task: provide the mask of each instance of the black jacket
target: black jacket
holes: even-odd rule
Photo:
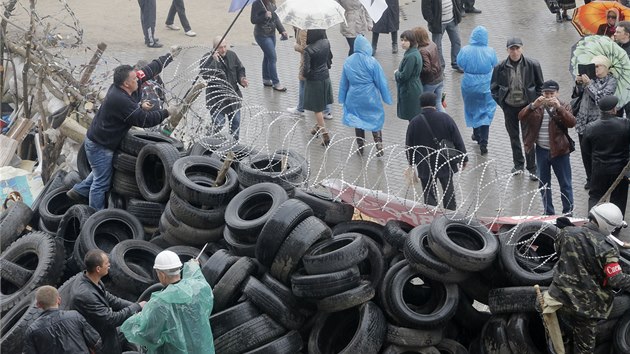
[[[521,56],[522,65],[523,85],[528,104],[536,100],[542,93],[541,89],[544,81],[542,71],[540,65],[536,60]],[[503,107],[505,103],[504,101],[509,91],[509,70],[512,70],[507,66],[509,59],[508,57],[494,68],[491,81],[491,91],[493,98],[499,106]]]
[[[43,312],[28,328],[24,335],[25,340],[23,354],[83,354],[88,353],[88,349],[101,348],[101,339],[97,331],[86,322],[85,318],[75,311],[66,311],[55,309],[50,309]]]
[[[605,174],[612,174],[619,173],[627,163],[629,158],[630,132],[630,120],[603,113],[601,118],[587,125],[582,140],[581,145],[582,151],[586,158],[592,161],[592,171]]]
[[[252,4],[250,19],[251,23],[255,24],[254,33],[255,36],[270,37],[275,36],[275,30],[277,29],[279,33],[285,32],[285,29],[275,12],[276,8],[276,4],[269,3],[263,4],[263,0],[255,0]],[[265,15],[267,11],[271,11],[272,17],[268,19]]]
[[[429,124],[432,131],[438,141],[445,139],[452,141],[456,149],[465,154],[466,150],[464,143],[459,130],[453,119],[446,113],[440,112],[433,108],[423,108],[422,113],[412,119],[409,124],[406,135],[407,157],[410,165],[417,165],[418,176],[426,178],[433,176],[438,177],[448,177],[449,175],[458,171],[458,167],[454,164],[449,167],[448,165],[436,164],[436,153],[433,152],[439,148],[434,142],[433,137],[430,133],[425,122]],[[436,167],[440,167],[436,175],[435,172]],[[468,161],[467,155],[463,161]],[[426,156],[430,156],[427,160]]]
[[[246,77],[245,69],[235,52],[228,50],[225,55],[217,61],[208,53],[204,56],[205,60],[202,60],[200,67],[200,75],[207,81],[206,92],[206,105],[212,115],[219,113],[227,114],[238,110],[241,106],[241,100],[234,96],[233,89],[237,96],[242,98],[242,94],[239,85],[242,78]]]
[[[618,43],[621,48],[625,50],[629,57],[630,55],[630,41],[628,42],[623,44],[619,43]]]
[[[442,33],[442,0],[422,0],[421,5],[421,9],[423,17],[428,23],[428,28],[431,33]],[[458,0],[453,0],[453,13],[455,24],[459,24],[461,21],[461,11],[460,4]]]
[[[321,39],[307,46],[304,51],[304,62],[303,75],[306,80],[317,81],[324,80],[329,78],[329,69],[331,68],[333,55],[330,49],[330,42],[326,39]]]
[[[63,298],[62,304],[65,304],[65,308],[75,310],[85,317],[88,323],[97,330],[101,337],[103,344],[102,350],[96,353],[111,354],[118,354],[122,353],[118,338],[116,327],[120,326],[125,320],[135,313],[141,310],[140,305],[117,297],[106,291],[102,281],[97,285],[92,282],[84,273],[83,275],[76,278],[69,292],[68,298]]]
[[[140,70],[144,73],[144,77],[138,79],[138,90],[134,92],[130,95],[121,88],[114,85],[111,85],[105,98],[101,106],[95,116],[87,132],[87,137],[94,142],[111,150],[115,150],[118,146],[128,131],[132,126],[149,127],[155,126],[164,120],[169,115],[167,110],[144,111],[140,105],[142,97],[142,84],[160,73],[162,69],[172,61],[171,55],[167,54],[154,60]]]

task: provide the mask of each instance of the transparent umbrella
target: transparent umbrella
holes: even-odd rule
[[[339,23],[345,22],[344,9],[340,4],[333,0],[288,0],[277,8],[276,13],[282,23],[294,26],[304,30],[313,29],[327,29]]]
[[[578,64],[588,64],[594,56],[602,55],[608,58],[611,62],[610,71],[617,81],[617,86],[615,94],[619,99],[619,106],[623,106],[630,101],[630,60],[624,49],[623,49],[609,37],[593,35],[594,36],[587,36],[581,39],[573,46],[569,69],[574,78],[578,73]]]

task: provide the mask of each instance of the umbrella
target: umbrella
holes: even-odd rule
[[[623,106],[630,101],[630,60],[624,49],[607,36],[587,36],[581,39],[573,46],[569,69],[574,78],[578,73],[578,64],[588,64],[594,56],[602,55],[608,58],[611,62],[610,71],[617,81],[617,86],[615,94],[619,99],[619,107]]]
[[[340,4],[333,0],[288,0],[277,8],[276,13],[282,23],[292,25],[301,29],[327,29],[339,23],[345,22],[344,9]]]
[[[618,15],[617,21],[621,21],[625,18],[630,18],[630,9],[615,1],[593,1],[585,5],[579,7],[575,9],[572,20],[572,23],[581,36],[596,34],[599,26],[607,22],[607,10],[614,9]]]

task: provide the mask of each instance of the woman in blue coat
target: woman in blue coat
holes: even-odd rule
[[[457,63],[464,71],[464,76],[461,82],[461,89],[464,102],[465,119],[467,127],[473,127],[473,132],[472,139],[478,142],[482,156],[487,154],[487,148],[489,131],[489,127],[493,119],[496,108],[496,102],[493,100],[490,89],[490,85],[493,69],[497,62],[496,54],[493,48],[488,47],[488,33],[486,28],[482,26],[477,26],[471,34],[469,44],[462,48],[457,57]]]
[[[393,104],[384,72],[380,64],[372,55],[372,48],[368,40],[363,35],[358,35],[354,42],[354,53],[345,60],[343,67],[339,88],[339,101],[343,106],[343,124],[350,127],[354,127],[359,153],[363,154],[363,148],[365,140],[365,130],[371,131],[377,148],[377,156],[383,156],[382,143],[382,129],[385,116],[382,101],[388,104]]]

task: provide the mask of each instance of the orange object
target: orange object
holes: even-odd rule
[[[573,14],[572,23],[581,36],[584,36],[597,34],[598,28],[602,25],[607,23],[607,15],[609,10],[613,10],[617,15],[616,23],[625,19],[630,19],[630,8],[626,7],[615,1],[593,1],[575,9]]]

